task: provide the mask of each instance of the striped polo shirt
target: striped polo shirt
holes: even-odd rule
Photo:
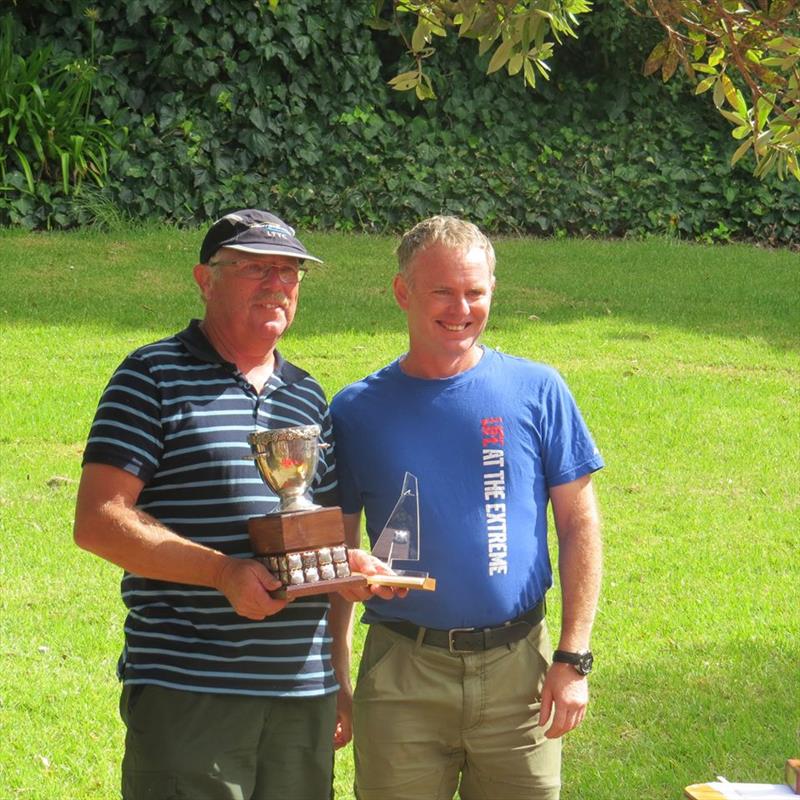
[[[246,435],[257,429],[317,424],[322,426],[322,440],[332,446],[332,430],[325,396],[318,382],[275,352],[275,370],[259,395],[234,365],[219,357],[194,319],[188,328],[174,336],[135,350],[118,368],[101,397],[84,454],[84,463],[100,463],[124,469],[145,482],[136,506],[182,536],[235,557],[252,557],[246,521],[277,509],[277,499],[262,480],[251,457]],[[117,673],[126,684],[148,683],[181,690],[265,696],[317,696],[337,690],[330,658],[331,639],[327,624],[328,595],[314,595],[297,599],[279,613],[257,622],[236,614],[223,594],[211,588],[154,580],[125,572],[120,586],[127,611],[124,646]],[[319,466],[312,486],[315,503],[334,506],[337,494],[333,447],[321,449]]]

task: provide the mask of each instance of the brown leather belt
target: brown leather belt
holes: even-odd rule
[[[420,630],[424,630],[422,644],[448,649],[452,653],[461,653],[480,652],[518,641],[527,636],[544,618],[547,607],[543,599],[539,604],[515,619],[496,627],[478,628],[456,628],[448,630],[425,628],[406,621],[384,621],[377,623],[408,638],[416,640]]]

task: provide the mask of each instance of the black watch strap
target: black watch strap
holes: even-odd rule
[[[580,675],[587,675],[592,671],[593,661],[593,657],[592,652],[588,650],[577,652],[573,652],[561,650],[556,650],[553,655],[553,661],[559,663],[566,663],[573,666]]]

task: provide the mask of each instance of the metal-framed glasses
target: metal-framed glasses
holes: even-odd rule
[[[274,272],[283,285],[294,285],[302,281],[307,269],[301,266],[271,265],[257,262],[235,261],[216,261],[212,258],[208,264],[213,267],[231,267],[237,276],[245,279],[263,281],[269,279]]]

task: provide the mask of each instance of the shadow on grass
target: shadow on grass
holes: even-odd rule
[[[498,241],[497,293],[490,323],[492,330],[523,330],[532,324],[559,325],[590,318],[619,320],[625,326],[609,338],[648,339],[650,326],[665,325],[730,337],[759,337],[778,347],[796,349],[800,343],[800,258],[788,251],[770,251],[744,246],[703,247],[656,240],[641,242],[562,241],[509,239]],[[131,233],[123,238],[100,234],[2,235],[5,293],[0,311],[3,322],[53,325],[92,324],[120,329],[145,327],[172,333],[202,311],[191,275],[200,234],[158,230]],[[311,273],[304,284],[293,335],[326,335],[344,331],[387,332],[404,331],[404,319],[395,306],[390,288],[394,267],[394,240],[378,237],[315,234],[307,238],[311,249],[326,258],[326,266]]]

